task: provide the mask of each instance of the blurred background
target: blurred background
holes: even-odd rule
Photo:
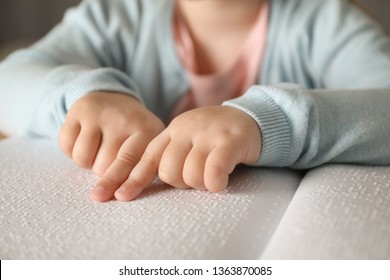
[[[54,25],[60,21],[65,10],[71,6],[77,5],[82,0],[0,0],[0,42],[1,56],[4,56],[6,51],[33,41],[41,37],[49,31]],[[362,4],[382,25],[388,34],[390,34],[390,0],[355,0]]]
[[[5,43],[3,42],[19,39],[30,39],[39,38],[52,28],[56,23],[60,21],[65,10],[69,7],[78,4],[81,0],[0,0],[0,43]]]

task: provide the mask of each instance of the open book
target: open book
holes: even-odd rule
[[[238,167],[231,177],[229,189],[217,194],[192,190],[176,190],[157,181],[138,199],[129,203],[113,201],[106,203],[95,203],[89,199],[89,191],[97,179],[92,173],[78,168],[62,154],[55,142],[41,139],[12,138],[0,141],[0,259],[259,259],[390,259],[390,167],[368,167],[345,165],[328,165],[310,171],[306,174],[286,169],[279,169]]]

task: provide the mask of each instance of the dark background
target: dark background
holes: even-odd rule
[[[66,8],[78,4],[81,0],[0,0],[0,45],[5,43],[12,42],[16,40],[34,40],[41,37],[51,29],[56,23],[60,21]],[[390,0],[357,0],[383,25],[387,33],[390,34]]]

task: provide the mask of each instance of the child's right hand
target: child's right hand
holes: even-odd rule
[[[83,97],[74,104],[68,112],[67,116],[59,137],[60,145],[64,153],[74,161],[78,166],[88,169],[92,168],[95,174],[102,176],[107,169],[118,156],[124,163],[123,165],[128,169],[137,164],[148,144],[153,138],[163,131],[164,127],[162,121],[148,110],[136,99],[127,95],[118,93],[96,92],[87,95]]]

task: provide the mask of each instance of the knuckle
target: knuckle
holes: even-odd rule
[[[138,115],[128,115],[123,113],[118,115],[118,119],[114,122],[121,124],[117,127],[124,127],[128,131],[132,133],[140,133],[144,135],[151,140],[153,138],[164,130],[164,125],[162,121],[158,118],[153,115],[149,114],[141,113]]]
[[[223,146],[228,150],[229,150],[240,143],[238,141],[237,138],[238,138],[237,135],[236,135],[230,131],[221,131],[220,133],[219,131],[218,139],[219,145]]]
[[[144,166],[155,168],[157,168],[158,164],[159,164],[157,160],[154,155],[147,150],[146,150],[141,158],[139,163]]]
[[[171,122],[168,127],[169,133],[173,139],[174,137],[175,139],[175,135],[181,136],[186,134],[188,129],[194,129],[195,127],[195,125],[192,120],[188,120],[187,122],[183,122],[180,115],[171,121]]]
[[[126,151],[123,151],[117,155],[117,159],[121,161],[130,166],[134,166],[133,167],[138,163],[140,159],[134,154],[130,152]]]
[[[74,119],[79,119],[83,116],[83,112],[87,112],[89,108],[88,107],[88,102],[87,102],[82,98],[76,102],[69,110],[67,113],[67,120]]]
[[[164,124],[159,118],[155,117],[152,121],[148,122],[146,128],[150,133],[157,134],[164,130]]]
[[[128,183],[133,187],[131,188],[139,189],[143,189],[145,184],[144,184],[142,179],[137,176],[136,176],[132,174],[131,173],[127,181],[127,183]]]
[[[105,123],[109,126],[111,126],[115,128],[127,128],[131,127],[132,123],[131,118],[126,114],[122,112],[120,108],[111,107],[107,107],[101,112],[99,116],[99,120],[101,123]]]
[[[101,182],[100,180],[99,184],[107,187],[108,186],[112,187],[113,186],[117,185],[118,184],[116,180],[110,175],[112,174],[106,174],[103,178],[102,176]]]

